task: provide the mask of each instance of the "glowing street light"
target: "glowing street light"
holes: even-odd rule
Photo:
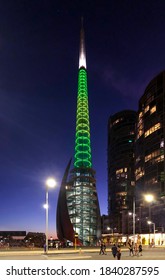
[[[48,252],[48,210],[49,206],[48,201],[48,189],[50,188],[54,188],[56,186],[56,182],[54,178],[48,178],[46,181],[46,204],[45,202],[44,207],[46,210],[46,249],[45,251],[47,255]]]
[[[134,242],[135,245],[135,232],[136,234],[135,230],[136,232],[135,221],[135,217],[136,215],[135,210],[136,212],[135,203],[135,194],[133,197],[133,230]]]
[[[145,201],[150,202],[152,202],[154,200],[154,196],[151,194],[146,194],[145,196],[144,194]]]
[[[152,194],[145,194],[144,197],[145,201],[149,203],[149,221],[151,218],[151,204],[154,200],[154,195]]]
[[[110,229],[112,233],[113,236],[114,234],[114,230],[117,228],[112,229],[114,228],[108,227],[107,228],[108,232]]]
[[[50,177],[52,178],[48,178],[46,181],[46,186],[49,188],[54,188],[56,185],[57,184],[54,178]]]

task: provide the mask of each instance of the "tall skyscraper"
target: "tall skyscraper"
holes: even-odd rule
[[[85,42],[83,24],[82,22],[80,37],[79,69],[78,74],[78,88],[77,103],[76,126],[74,167],[70,172],[69,180],[67,179],[71,163],[70,161],[69,163],[62,181],[58,202],[57,211],[57,234],[59,239],[63,241],[69,240],[74,242],[75,238],[75,232],[78,237],[77,242],[84,245],[94,245],[100,236],[100,215],[99,204],[96,189],[95,171],[92,168],[90,133],[88,98],[87,73],[86,60]]]
[[[134,156],[135,134],[136,112],[131,110],[126,110],[119,112],[109,118],[108,127],[108,212],[110,220],[110,227],[115,228],[117,232],[127,233],[131,232],[131,223],[129,226],[128,211],[133,211],[133,198],[135,186],[134,169]]]
[[[150,82],[146,88],[144,93],[140,99],[139,104],[137,126],[136,146],[135,161],[135,176],[136,182],[137,206],[139,206],[139,211],[137,211],[137,215],[139,215],[140,227],[140,232],[144,230],[148,231],[148,226],[146,219],[152,220],[155,224],[157,230],[160,230],[165,227],[164,211],[165,209],[164,201],[165,195],[165,150],[164,146],[165,134],[165,71],[163,71]],[[150,194],[154,195],[154,201],[150,203],[145,202],[144,198],[144,194]]]

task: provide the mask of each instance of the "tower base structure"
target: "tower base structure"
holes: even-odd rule
[[[99,206],[96,188],[95,171],[91,168],[87,168],[83,167],[81,168],[75,168],[70,171],[69,180],[66,180],[66,175],[61,185],[58,202],[57,219],[57,234],[60,241],[65,242],[69,241],[75,243],[79,245],[89,246],[96,245],[99,240],[101,236],[101,222]],[[68,168],[67,171],[68,174]]]

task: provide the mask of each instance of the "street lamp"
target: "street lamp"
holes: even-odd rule
[[[127,224],[128,236],[130,232],[130,219],[132,215],[132,212],[128,212],[128,219],[127,217],[128,221],[127,219]],[[131,218],[131,222],[132,224],[132,220]]]
[[[152,194],[146,194],[144,195],[145,201],[149,203],[149,220],[151,220],[151,204],[154,200],[154,195]],[[150,232],[150,227],[149,230]]]
[[[154,200],[154,196],[151,194],[148,194],[144,195],[146,201],[148,202],[152,202]]]
[[[49,206],[48,201],[48,189],[50,188],[54,188],[56,185],[56,180],[55,182],[54,178],[48,178],[46,181],[46,201],[44,207],[46,210],[46,249],[45,251],[47,255],[48,251],[48,210]]]
[[[135,211],[135,196],[133,196],[133,231],[134,241],[134,245],[135,243],[135,214],[136,216]]]
[[[146,194],[145,196],[144,194],[145,201],[149,203],[149,219],[151,219],[151,208],[150,205],[151,207],[151,202],[155,201],[154,200],[154,198],[153,194]]]
[[[154,246],[155,244],[155,223],[151,221],[146,222],[150,225],[151,224],[153,224],[154,237]]]
[[[128,216],[132,216],[132,225],[133,233],[134,245],[135,243],[135,215],[136,217],[135,208],[135,196],[133,196],[133,207],[132,205],[133,209],[133,212],[128,212]],[[129,233],[129,218],[128,220],[128,235]]]
[[[112,228],[108,227],[107,226],[107,230],[111,230],[112,231],[112,235],[114,235],[114,230]]]

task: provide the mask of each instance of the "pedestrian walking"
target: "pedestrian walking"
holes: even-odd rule
[[[46,253],[46,247],[47,249],[46,242],[43,247],[44,247],[44,253]]]
[[[105,254],[104,251],[104,243],[102,241],[100,245],[100,250],[99,255],[100,255],[103,254],[101,255]]]
[[[142,244],[139,244],[139,255],[142,256]]]
[[[133,248],[133,242],[131,243],[132,242],[128,242],[129,250],[129,256],[133,256],[134,255]]]
[[[106,244],[104,242],[103,246],[103,250],[105,255],[107,255],[106,250]]]
[[[137,256],[139,255],[139,249],[137,243],[135,243],[134,250],[134,255]]]
[[[112,250],[112,254],[114,258],[116,257],[117,253],[117,248],[116,244],[114,244],[111,249]]]
[[[119,245],[117,247],[117,260],[120,260],[121,258],[121,249]]]

